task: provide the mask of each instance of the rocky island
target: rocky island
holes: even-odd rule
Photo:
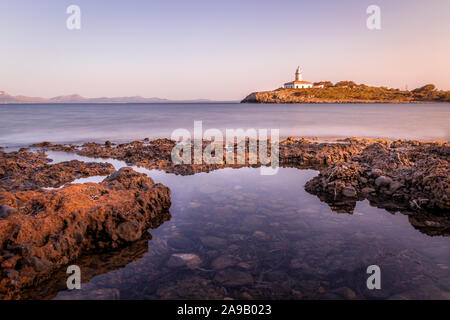
[[[240,103],[339,103],[413,103],[450,102],[450,91],[437,90],[433,84],[429,84],[419,88],[410,91],[383,87],[375,87],[362,84],[357,84],[351,81],[341,81],[335,84],[328,81],[314,83],[314,86],[302,88],[281,88],[271,91],[253,92],[243,99]]]

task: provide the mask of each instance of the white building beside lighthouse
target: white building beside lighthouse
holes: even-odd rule
[[[312,82],[304,81],[302,79],[302,70],[298,67],[295,73],[295,80],[284,84],[284,88],[311,88],[313,87],[313,83]]]

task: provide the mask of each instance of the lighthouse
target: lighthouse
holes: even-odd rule
[[[302,81],[302,71],[299,66],[298,66],[295,73],[295,81]]]
[[[313,82],[303,81],[302,76],[302,69],[298,66],[295,72],[295,80],[284,84],[284,88],[292,88],[296,89],[305,88],[312,88],[313,86]]]

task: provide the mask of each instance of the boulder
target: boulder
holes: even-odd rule
[[[179,253],[175,254],[172,254],[167,263],[168,268],[175,268],[186,267],[190,269],[194,269],[199,267],[202,263],[202,261],[199,257],[198,255],[190,253]]]
[[[14,213],[17,213],[17,209],[11,207],[7,205],[1,205],[0,208],[0,219],[2,219],[6,218],[10,215]]]
[[[355,198],[357,196],[357,192],[354,187],[350,186],[345,186],[347,187],[343,188],[342,193],[343,196],[349,198]]]
[[[392,180],[391,178],[387,177],[382,175],[375,179],[375,185],[378,187],[389,186],[391,184]]]
[[[243,286],[252,285],[254,280],[251,274],[250,273],[237,270],[233,269],[226,269],[218,272],[215,278],[215,280],[223,284],[224,286],[229,287],[238,287]]]
[[[2,210],[8,212],[17,210],[17,214],[12,214],[0,219],[0,261],[3,261],[0,267],[0,279],[5,278],[9,268],[16,270],[20,276],[12,287],[10,280],[0,281],[0,298],[12,297],[16,291],[25,286],[36,285],[58,268],[88,252],[100,252],[124,246],[139,239],[149,228],[158,226],[171,217],[168,211],[170,204],[170,189],[160,184],[156,184],[144,174],[138,173],[129,168],[122,168],[111,177],[101,183],[71,184],[60,189],[16,192],[0,192],[0,203]]]

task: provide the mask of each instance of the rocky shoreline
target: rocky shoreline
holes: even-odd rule
[[[303,97],[287,95],[269,91],[267,92],[254,92],[245,97],[240,103],[252,103],[275,104],[344,104],[358,104],[381,103],[399,104],[406,103],[429,103],[435,101],[417,101],[413,100],[391,99],[381,99],[377,100],[361,99],[353,99],[349,98],[345,99],[329,99],[310,97],[307,96]]]
[[[8,154],[0,151],[0,299],[22,298],[21,289],[38,285],[51,277],[54,271],[87,254],[103,252],[123,247],[142,238],[148,228],[153,228],[170,219],[170,189],[160,184],[156,184],[144,174],[138,173],[129,168],[124,168],[114,172],[112,165],[104,163],[84,163],[77,160],[50,165],[42,153],[34,153],[23,150]],[[111,174],[101,183],[69,184],[57,189],[49,190],[43,187],[56,187],[82,176],[105,175]]]
[[[108,163],[87,163],[76,160],[52,164],[45,154],[45,150],[72,152],[79,155],[97,158],[110,158],[125,161],[128,165],[161,170],[172,174],[187,175],[215,170],[227,167],[238,168],[247,166],[260,167],[261,163],[249,165],[247,153],[245,164],[212,164],[178,165],[171,162],[171,152],[176,142],[167,139],[145,140],[116,145],[108,141],[104,144],[88,143],[81,146],[52,144],[47,142],[31,146],[40,150],[35,152],[25,149],[9,153],[0,150],[0,298],[21,298],[20,289],[36,285],[49,279],[54,271],[87,254],[105,252],[126,246],[143,238],[148,228],[156,227],[170,218],[170,190],[131,168],[123,168],[117,171]],[[394,212],[399,211],[408,215],[411,223],[422,232],[431,235],[450,235],[450,142],[422,142],[416,141],[352,138],[342,139],[336,143],[328,142],[320,143],[302,138],[290,138],[279,142],[280,166],[319,170],[319,175],[307,182],[305,189],[327,203],[334,211],[352,213],[357,201],[368,199],[372,205]],[[78,178],[99,175],[108,176],[102,183],[66,184]]]
[[[351,138],[342,139],[336,142],[326,142],[320,143],[302,138],[289,137],[279,143],[279,152],[280,166],[319,170],[320,174],[306,185],[306,191],[319,195],[329,203],[338,206],[342,201],[344,207],[358,200],[367,199],[382,202],[389,201],[383,207],[388,209],[430,212],[437,215],[448,215],[450,208],[450,143],[439,141],[425,142],[406,140],[398,140]],[[229,167],[238,168],[247,166],[260,167],[261,163],[249,164],[247,143],[246,164],[172,164],[171,159],[171,151],[176,142],[166,139],[158,139],[150,141],[136,141],[119,145],[87,143],[77,150],[72,146],[51,145],[46,148],[53,150],[72,150],[80,155],[96,158],[110,158],[124,161],[129,165],[134,165],[150,169],[163,170],[168,173],[187,175]],[[203,149],[210,143],[204,142]],[[227,151],[224,147],[224,160]]]

